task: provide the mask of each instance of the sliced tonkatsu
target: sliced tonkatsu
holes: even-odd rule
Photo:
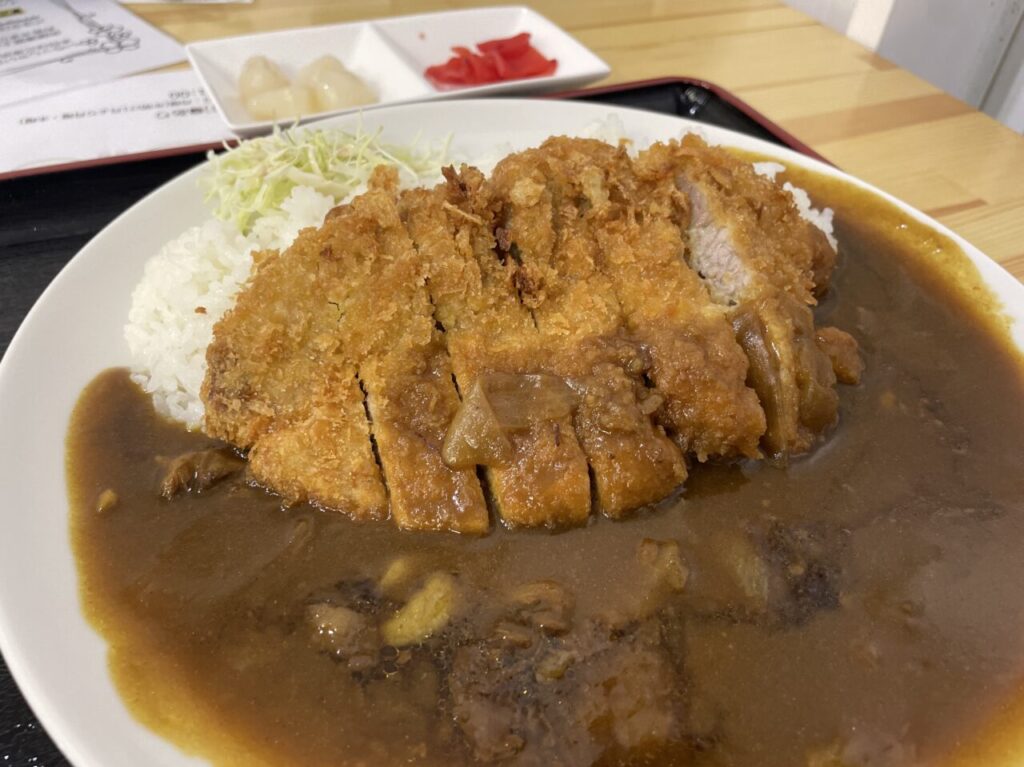
[[[668,497],[686,480],[687,461],[782,456],[807,450],[837,419],[836,381],[856,382],[862,369],[855,340],[837,328],[815,328],[811,307],[826,288],[836,255],[822,232],[805,222],[789,193],[730,154],[692,139],[654,146],[633,159],[625,149],[592,140],[557,138],[501,161],[490,178],[470,167],[444,169],[445,181],[435,188],[399,191],[395,171],[376,170],[366,193],[332,210],[321,228],[304,230],[288,250],[257,254],[253,273],[231,309],[215,327],[203,389],[207,432],[248,452],[251,476],[291,501],[305,500],[364,519],[390,517],[399,528],[485,533],[495,517],[509,527],[560,527],[584,524],[594,511],[618,518]]]
[[[439,457],[445,432],[459,403],[444,348],[437,337],[421,269],[395,208],[393,180],[381,172],[368,193],[332,211],[320,230],[305,230],[291,247],[260,265],[234,309],[218,324],[208,356],[209,370],[203,393],[208,403],[206,431],[250,450],[250,465],[255,478],[292,499],[307,499],[360,516],[390,514],[400,527],[478,533],[488,530],[488,512],[474,471],[448,468]],[[370,433],[376,445],[387,493],[373,455]],[[360,464],[352,470],[343,465],[347,457],[360,455]]]
[[[402,196],[400,209],[425,267],[436,316],[443,329],[457,382],[464,397],[486,376],[494,374],[534,374],[548,371],[548,354],[528,310],[517,301],[511,265],[498,257],[490,201],[480,172],[465,168],[461,174],[449,170],[447,183],[431,191],[413,189]],[[586,520],[591,511],[590,484],[587,463],[576,436],[571,414],[542,414],[532,419],[527,402],[524,422],[506,433],[510,446],[509,455],[482,459],[497,513],[511,526],[552,526],[578,524]]]
[[[334,210],[326,223],[337,227],[333,249],[347,249],[369,266],[368,276],[345,295],[337,295],[339,353],[355,359],[360,383],[366,394],[367,411],[389,495],[392,516],[399,528],[447,531],[483,534],[489,527],[489,513],[474,469],[451,469],[440,457],[446,431],[460,404],[444,342],[435,324],[424,269],[401,220],[397,205],[397,173],[380,167],[371,180],[371,191]]]
[[[357,518],[383,518],[388,512],[388,499],[372,447],[355,365],[334,353],[337,347],[337,310],[329,303],[331,286],[350,278],[340,262],[328,253],[323,231],[309,229],[301,233],[289,251],[260,254],[246,288],[239,293],[234,308],[220,320],[207,351],[208,367],[202,390],[206,413],[204,431],[248,451],[249,469],[255,479],[290,499],[340,509]]]
[[[837,254],[822,232],[802,218],[791,194],[775,182],[756,173],[753,166],[721,148],[710,147],[692,134],[682,141],[655,145],[641,154],[634,167],[652,193],[665,198],[681,192],[687,201],[680,221],[686,240],[685,260],[703,281],[712,299],[729,310],[738,340],[750,360],[750,383],[757,392],[766,416],[765,448],[775,456],[803,452],[836,420],[838,408],[835,376],[830,359],[817,340],[810,308],[827,288]]]
[[[676,200],[653,198],[639,182],[626,152],[596,141],[551,139],[541,148],[561,156],[569,173],[582,181],[586,210],[597,245],[595,250],[597,271],[612,285],[629,336],[642,347],[651,364],[643,372],[665,405],[657,412],[683,451],[698,458],[758,455],[758,442],[764,430],[764,418],[755,393],[746,386],[747,361],[734,338],[725,313],[709,297],[698,276],[681,260],[684,244],[677,222]]]
[[[597,508],[614,518],[664,498],[686,478],[684,456],[651,417],[662,398],[644,383],[643,374],[650,369],[650,358],[637,340],[629,337],[611,278],[598,269],[600,246],[594,230],[601,225],[609,193],[602,174],[591,163],[580,173],[571,150],[564,152],[568,139],[553,139],[540,148],[511,155],[496,166],[491,181],[498,207],[499,245],[514,264],[518,294],[524,305],[530,307],[545,346],[552,349],[550,369],[567,378],[581,395],[575,418],[576,430],[593,472]]]

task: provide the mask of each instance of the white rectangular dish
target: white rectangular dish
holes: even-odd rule
[[[606,76],[611,71],[605,62],[548,19],[522,5],[404,16],[388,19],[285,30],[192,43],[185,47],[190,61],[228,128],[244,138],[269,132],[276,123],[272,120],[255,120],[246,112],[238,91],[238,78],[245,61],[256,54],[268,57],[291,79],[303,67],[322,55],[333,55],[378,94],[379,103],[303,116],[301,123],[354,111],[407,102],[501,94],[535,94],[578,87]],[[546,57],[556,59],[559,65],[552,75],[440,91],[423,76],[426,68],[449,60],[452,46],[473,47],[477,42],[516,35],[523,32],[530,32],[532,45]]]

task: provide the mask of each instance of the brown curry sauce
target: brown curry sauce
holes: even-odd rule
[[[1018,465],[1024,452],[1024,374],[996,307],[979,304],[978,276],[954,244],[903,217],[897,209],[848,185],[803,173],[792,180],[835,209],[842,261],[816,319],[852,331],[868,364],[861,385],[841,388],[841,423],[823,446],[785,467],[751,463],[694,467],[683,496],[627,521],[594,520],[588,527],[557,534],[497,530],[483,539],[403,532],[303,506],[282,510],[279,499],[234,479],[166,502],[157,493],[166,458],[214,444],[160,418],[123,370],[102,373],[83,393],[73,417],[67,445],[73,536],[86,616],[110,644],[111,671],[128,706],[141,721],[183,747],[218,764],[449,764],[474,760],[452,698],[458,649],[493,630],[509,588],[542,579],[560,584],[573,598],[573,626],[623,615],[617,641],[642,653],[657,643],[659,692],[625,691],[628,705],[671,711],[667,740],[611,749],[612,735],[595,733],[592,743],[565,745],[573,725],[554,703],[577,710],[572,669],[553,686],[526,680],[551,728],[517,727],[537,743],[514,744],[506,755],[523,763],[877,766],[928,763],[998,764],[1021,754],[1024,729],[1024,482]],[[451,630],[406,653],[403,662],[356,672],[311,641],[306,606],[373,583],[399,555],[407,555],[422,579],[434,571],[456,575],[462,604]],[[686,584],[636,618],[649,596],[638,550],[644,540],[677,541],[687,573]],[[96,500],[109,487],[118,501],[101,513]],[[548,649],[569,639],[533,637]],[[368,609],[386,611],[397,606],[385,600]],[[612,715],[612,730],[630,716]]]

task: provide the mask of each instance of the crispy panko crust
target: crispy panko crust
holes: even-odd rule
[[[713,300],[727,311],[745,353],[757,369],[751,368],[749,379],[766,414],[766,429],[761,444],[769,453],[779,457],[806,451],[838,417],[838,397],[835,391],[836,378],[827,350],[815,341],[811,308],[827,289],[837,256],[824,234],[801,216],[792,195],[776,182],[756,173],[752,165],[724,149],[710,146],[693,134],[678,142],[655,144],[638,156],[636,170],[648,186],[662,197],[683,196],[685,213],[678,222],[686,241],[685,259]],[[856,342],[847,335],[846,341],[856,347]]]
[[[654,393],[642,379],[652,363],[640,340],[629,336],[612,278],[599,269],[600,247],[596,234],[607,216],[609,191],[601,165],[616,158],[615,150],[602,143],[551,139],[540,148],[511,155],[496,166],[491,181],[498,206],[498,227],[503,239],[515,244],[519,294],[524,305],[530,306],[545,348],[556,350],[548,359],[549,369],[571,381],[582,397],[573,423],[594,475],[595,505],[609,516],[619,517],[669,494],[686,479],[686,465],[681,451],[650,416]]]
[[[483,372],[523,373],[550,372],[546,351],[529,310],[516,298],[514,263],[496,257],[490,194],[480,173],[468,168],[459,173],[449,171],[447,184],[431,192],[415,191],[404,194],[401,205],[408,228],[426,266],[431,296],[445,333],[454,371],[461,389],[466,392]],[[527,429],[510,434],[515,456],[509,465],[488,468],[486,478],[497,513],[510,526],[560,526],[584,523],[591,511],[590,482],[587,464],[570,417],[535,423]]]
[[[552,138],[538,148],[505,157],[489,179],[472,167],[446,168],[444,182],[435,188],[398,191],[395,171],[377,169],[367,193],[331,211],[321,229],[305,229],[287,251],[257,254],[253,274],[231,311],[216,325],[203,390],[207,432],[248,451],[252,477],[291,500],[308,500],[364,520],[388,516],[401,528],[483,533],[490,527],[489,509],[510,527],[582,525],[594,510],[618,518],[662,500],[683,484],[689,459],[748,457],[806,449],[831,423],[835,400],[833,364],[846,381],[857,361],[856,342],[837,328],[816,333],[808,306],[826,286],[836,253],[796,215],[790,196],[734,158],[691,140],[652,147],[634,160],[624,148],[584,139]],[[507,432],[512,459],[476,471],[449,468],[441,458],[445,436],[464,394],[486,375],[541,373],[558,376],[576,393],[572,415],[533,419]],[[778,346],[771,360],[760,352]]]

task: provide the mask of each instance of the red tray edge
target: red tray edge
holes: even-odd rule
[[[39,166],[0,173],[0,181],[10,180],[18,178],[39,175],[124,163],[129,163],[208,151],[222,148],[224,143],[216,142],[158,149],[135,153],[98,158],[90,160],[83,160],[60,164]],[[229,145],[238,141],[228,140]]]

